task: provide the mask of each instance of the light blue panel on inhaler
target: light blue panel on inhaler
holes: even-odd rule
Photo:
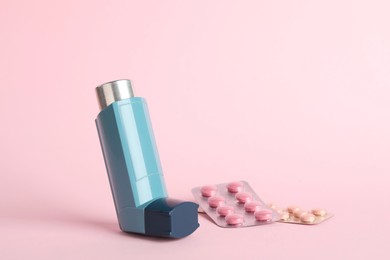
[[[144,99],[138,97],[134,97],[129,99],[117,102],[113,105],[118,107],[120,118],[119,124],[123,126],[118,128],[123,143],[125,159],[132,164],[128,170],[135,174],[129,174],[131,183],[135,183],[133,190],[135,206],[139,206],[153,199],[167,196],[162,174],[162,170],[157,150],[147,107]]]
[[[166,197],[167,195],[161,167],[146,103],[144,99],[139,97],[133,97],[123,100],[117,101],[102,110],[97,117],[96,122],[102,147],[117,214],[120,226],[122,230],[129,232],[145,233],[144,212],[145,207],[156,199]]]

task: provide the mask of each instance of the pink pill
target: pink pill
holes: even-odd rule
[[[242,215],[238,214],[230,214],[225,217],[225,219],[226,223],[230,225],[238,225],[242,224],[244,219]]]
[[[280,218],[282,221],[286,221],[290,218],[290,214],[286,211],[281,211],[283,212],[277,212],[280,214]]]
[[[256,212],[255,213],[254,215],[257,221],[265,222],[268,221],[272,220],[272,211],[267,209],[262,209],[264,210],[260,210]]]
[[[315,208],[317,209],[314,209],[310,212],[316,216],[323,217],[328,213],[323,209]]]
[[[297,211],[300,210],[300,207],[295,206],[291,206],[287,208],[287,210],[290,214],[294,214],[296,210]]]
[[[216,210],[219,215],[224,217],[228,215],[233,213],[234,211],[234,207],[226,205],[221,205],[223,206],[218,206]]]
[[[228,184],[227,183],[227,188],[230,193],[237,193],[243,190],[243,183],[241,182],[232,182]]]
[[[304,215],[308,213],[307,212],[302,210],[298,210],[293,213],[294,217],[299,219],[300,218]]]
[[[245,202],[244,209],[245,207],[245,211],[249,212],[253,212],[257,211],[261,209],[261,205],[262,205],[260,202],[256,201],[250,201],[246,203]]]
[[[302,215],[300,219],[302,223],[308,224],[312,224],[316,220],[315,215],[311,214],[312,213],[309,213]]]
[[[213,196],[208,199],[208,202],[209,206],[213,208],[217,208],[219,206],[225,205],[224,204],[225,199],[223,197],[219,196]]]
[[[203,186],[200,190],[203,197],[210,197],[215,195],[217,190],[217,187],[213,185],[205,185],[207,186]]]
[[[240,203],[246,203],[252,200],[252,195],[250,193],[244,192],[241,192],[237,193],[235,197],[238,201]]]

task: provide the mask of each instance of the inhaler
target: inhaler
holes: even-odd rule
[[[145,99],[140,97],[134,97],[131,82],[127,80],[116,80],[96,87],[96,92],[101,110],[96,119],[96,123],[114,202],[120,228],[123,232],[133,232],[153,236],[179,238],[184,237],[194,232],[199,226],[198,221],[197,204],[167,197],[167,192],[147,106]]]

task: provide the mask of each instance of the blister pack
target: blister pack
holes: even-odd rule
[[[236,182],[225,183],[213,185],[207,185],[193,188],[192,192],[201,209],[220,227],[243,227],[268,224],[279,220],[280,218],[279,214],[262,201],[252,189],[248,183],[244,181],[238,181]]]
[[[312,225],[318,224],[334,216],[333,215],[325,210],[320,208],[316,208],[309,210],[305,210],[297,206],[291,206],[287,208],[280,208],[273,204],[268,204],[269,207],[278,212],[280,219],[278,222],[285,223],[297,224]]]

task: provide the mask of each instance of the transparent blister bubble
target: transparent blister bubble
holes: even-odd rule
[[[276,211],[272,209],[265,203],[261,200],[246,181],[235,181],[237,182],[224,183],[213,185],[206,185],[193,188],[192,192],[199,205],[199,212],[204,211],[219,227],[245,227],[259,225],[269,224],[279,220],[280,216]]]

